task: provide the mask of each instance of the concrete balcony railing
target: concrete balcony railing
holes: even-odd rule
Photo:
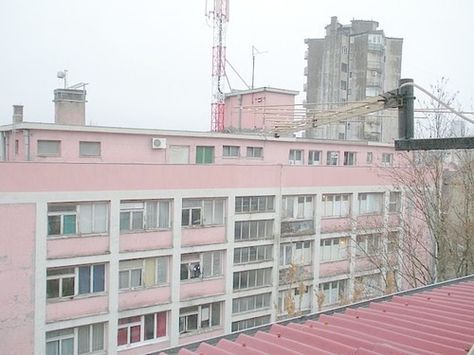
[[[314,220],[297,220],[295,221],[283,221],[281,224],[281,236],[306,235],[310,235],[315,233],[314,226]]]

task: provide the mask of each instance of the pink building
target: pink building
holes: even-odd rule
[[[25,123],[19,117],[14,125],[0,127],[0,278],[4,286],[0,292],[0,333],[3,339],[2,352],[22,354],[75,354],[96,353],[143,354],[209,338],[342,303],[353,298],[357,284],[363,283],[369,297],[383,291],[381,276],[384,266],[370,264],[367,255],[388,247],[388,240],[398,240],[401,196],[380,173],[395,161],[392,146],[364,142],[326,141],[254,135],[96,127],[72,124]]]

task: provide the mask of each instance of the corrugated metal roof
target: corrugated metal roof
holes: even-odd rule
[[[394,296],[388,301],[370,302],[367,307],[347,308],[342,313],[320,314],[317,319],[300,322],[290,322],[286,324],[274,324],[266,331],[258,331],[251,335],[242,333],[233,341],[223,338],[215,345],[201,343],[195,351],[184,349],[179,350],[179,355],[196,354],[208,355],[229,354],[247,355],[260,354],[282,355],[291,354],[454,354],[467,354],[474,343],[474,280],[469,280],[408,295]]]

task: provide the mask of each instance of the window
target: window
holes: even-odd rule
[[[51,331],[46,333],[46,355],[62,355],[85,354],[95,352],[101,352],[105,350],[104,329],[105,328],[104,323],[96,323],[98,324],[87,325],[75,328],[71,328],[62,330]],[[77,342],[77,353],[76,350],[75,342]]]
[[[247,158],[263,158],[263,148],[261,147],[247,147],[246,153]]]
[[[144,259],[138,259],[136,260],[132,260],[120,261],[119,266],[119,289],[133,289],[138,288],[143,286],[143,273]]]
[[[387,252],[390,253],[398,253],[399,249],[399,240],[400,242],[399,236],[399,232],[395,231],[389,231],[387,237]]]
[[[38,140],[37,143],[37,155],[40,156],[58,156],[60,155],[60,151],[61,141],[55,140]]]
[[[385,153],[383,153],[382,156],[382,165],[387,166],[392,166],[393,164],[393,154]]]
[[[391,191],[389,195],[389,212],[392,213],[396,213],[400,212],[401,208],[401,192]]]
[[[80,295],[103,292],[105,291],[105,264],[96,264],[94,265],[87,265],[74,267],[58,268],[51,268],[47,270],[47,299],[66,298],[71,298],[75,296]]]
[[[358,235],[356,238],[357,245],[356,256],[369,256],[376,255],[380,250],[380,238],[381,238],[380,234],[368,234],[366,235]]]
[[[373,160],[373,153],[371,152],[367,152],[366,161],[367,164],[372,164]]]
[[[167,150],[167,159],[168,163],[175,164],[189,164],[189,146],[170,145]]]
[[[223,156],[226,157],[239,157],[240,155],[240,147],[238,146],[232,146],[224,145],[223,148]]]
[[[355,280],[355,288],[360,290],[362,298],[370,298],[380,296],[383,294],[383,289],[381,286],[381,278],[380,274],[375,274],[371,275],[367,275],[362,277],[357,277]]]
[[[232,304],[232,313],[234,314],[238,313],[258,310],[263,309],[271,307],[270,306],[271,293],[266,293],[264,294],[254,295],[250,296],[233,299]]]
[[[356,152],[344,152],[344,165],[348,166],[355,165],[356,165]]]
[[[118,320],[117,346],[119,346],[142,342],[150,340],[164,338],[167,334],[167,316],[166,312],[161,312],[159,313],[155,313],[144,315],[122,318]]]
[[[82,141],[80,142],[79,143],[79,152],[81,157],[93,157],[100,156],[101,154],[101,142],[90,142]]]
[[[346,280],[339,280],[341,281],[336,281],[324,283],[320,284],[319,287],[320,291],[324,293],[324,300],[323,305],[329,305],[334,304],[340,302],[344,298],[345,294],[345,290]]]
[[[333,151],[328,151],[327,154],[327,160],[326,165],[333,166],[337,166],[338,164],[339,152]]]
[[[196,331],[200,329],[206,329],[217,326],[221,325],[221,303],[216,302],[210,304],[181,308],[179,316],[179,333],[183,334]]]
[[[239,248],[234,249],[234,264],[239,264],[255,262],[270,261],[273,259],[273,245],[262,245],[260,246],[254,246]]]
[[[163,229],[167,229],[171,228],[171,201],[162,201],[151,200],[147,201],[121,201],[120,208],[120,232],[128,232],[146,230]]]
[[[359,214],[378,214],[382,213],[383,209],[383,193],[360,193],[358,197],[359,201]]]
[[[351,194],[325,194],[322,196],[323,212],[323,217],[345,217],[349,216],[350,212],[351,202]]]
[[[341,80],[341,90],[347,90],[347,82],[343,80]]]
[[[143,287],[151,287],[163,285],[168,283],[168,271],[169,257],[166,256],[160,257],[141,259],[120,261],[119,266],[119,288],[123,290],[128,290]]]
[[[329,239],[324,239],[320,240],[320,262],[331,261],[341,260],[347,258],[347,242],[348,242],[347,238],[333,238]]]
[[[283,290],[278,292],[278,306],[277,310],[279,315],[284,315],[290,313],[295,313],[295,311],[300,311],[309,310],[311,307],[311,302],[312,286],[305,286],[304,284],[300,284],[299,287]]]
[[[313,203],[313,196],[284,196],[282,201],[283,205],[282,218],[285,219],[313,219],[314,208]]]
[[[348,67],[347,63],[341,63],[341,72],[346,73],[347,73],[348,69]],[[346,50],[347,52],[347,47],[344,47]]]
[[[62,235],[85,234],[98,234],[107,232],[108,222],[108,204],[104,202],[97,202],[93,203],[69,204],[48,204],[48,235]]]
[[[321,151],[311,150],[308,153],[308,165],[320,165],[321,163]]]
[[[214,147],[212,146],[196,146],[196,164],[209,164],[214,163]]]
[[[291,149],[289,152],[289,164],[292,165],[303,165],[303,160],[304,152],[303,150],[299,150]]]
[[[310,265],[312,262],[311,241],[298,241],[300,242],[280,244],[280,266],[289,266],[290,264],[303,265]]]
[[[267,286],[271,286],[272,282],[271,268],[267,268],[263,269],[259,269],[246,271],[236,272],[233,273],[233,289],[236,290],[253,288]]]
[[[199,254],[200,253],[185,254],[181,256],[180,273],[180,280],[184,280],[221,276],[223,272],[222,267],[222,251],[214,251],[212,252],[206,252]]]
[[[232,332],[234,332],[259,326],[270,323],[270,315],[266,316],[264,316],[253,318],[243,320],[234,322],[232,322]]]
[[[235,213],[242,213],[265,212],[274,212],[274,196],[245,196],[241,197],[235,197]]]
[[[234,237],[235,241],[241,241],[252,240],[273,238],[273,220],[255,220],[253,221],[236,221],[234,229]]]
[[[183,199],[182,212],[182,226],[190,226],[213,225],[222,225],[224,222],[224,199],[206,200]]]

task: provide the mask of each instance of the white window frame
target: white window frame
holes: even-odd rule
[[[385,166],[393,166],[393,153],[382,153],[382,165]]]
[[[270,286],[272,283],[272,273],[271,275],[272,268],[263,268],[259,269],[253,269],[245,271],[233,272],[233,291],[252,289]],[[236,275],[238,280],[238,284],[236,288],[235,283]],[[242,286],[244,283],[242,282],[245,278],[245,285],[247,286]],[[252,280],[254,281],[252,285],[250,285]]]
[[[205,304],[194,306],[181,308],[179,314],[179,333],[180,335],[192,333],[202,330],[212,329],[221,326],[222,322],[222,302],[215,302],[213,303]],[[188,329],[188,316],[197,316],[197,329]],[[218,323],[213,323],[213,318],[214,312],[218,312],[219,318]],[[203,325],[203,321],[204,322],[208,320],[210,325]],[[182,323],[182,320],[184,320],[184,329],[181,327]]]
[[[242,320],[234,322],[232,322],[231,329],[232,332],[235,332],[255,327],[263,325],[270,323],[271,319],[271,315],[263,315],[265,316],[261,316]]]
[[[318,150],[309,150],[308,153],[308,165],[318,166],[321,165],[322,151]],[[318,157],[317,158],[317,159],[314,158]]]
[[[234,265],[241,264],[255,263],[273,260],[273,245],[260,245],[258,246],[253,246],[238,248],[234,248]],[[251,258],[252,254],[255,254],[255,258]]]
[[[236,242],[252,240],[272,239],[275,236],[273,235],[274,229],[274,219],[266,219],[264,220],[240,221],[235,221],[234,228],[234,239]]]
[[[367,152],[366,159],[366,163],[368,164],[372,164],[373,162],[373,153],[371,152]]]
[[[183,216],[186,210],[188,214],[188,223],[184,225],[184,218],[182,218],[181,225],[183,227],[191,227],[214,226],[224,225],[225,221],[226,206],[225,205],[226,200],[222,198],[215,199],[183,199],[182,216]],[[207,221],[206,217],[209,206],[210,203],[212,209],[211,214],[211,221]],[[193,211],[199,211],[199,219],[193,219]],[[222,213],[217,212],[219,207],[218,204],[220,204],[222,208]],[[189,206],[184,207],[185,204]]]
[[[304,150],[300,149],[290,149],[289,154],[289,164],[292,165],[303,165],[304,163]]]
[[[282,221],[293,220],[314,220],[314,200],[315,200],[313,195],[287,195],[282,198]]]
[[[172,226],[171,215],[172,207],[172,200],[125,200],[120,202],[120,219],[122,218],[122,214],[128,214],[129,224],[127,229],[123,229],[120,224],[120,233],[133,233],[138,231],[159,230],[169,230]],[[133,213],[141,213],[142,217],[141,228],[134,228],[133,223]],[[156,226],[150,226],[149,215],[149,210],[155,204],[156,216]],[[168,206],[167,216],[161,216],[161,204],[167,204]],[[165,226],[161,225],[161,217],[165,218]]]
[[[215,251],[204,252],[199,254],[195,253],[183,254],[181,255],[180,270],[180,281],[185,282],[191,280],[198,280],[224,276],[223,275],[223,251],[219,250]],[[187,269],[187,278],[181,278],[181,272],[184,265]],[[196,276],[193,275],[193,270],[197,264],[198,268],[198,275]],[[210,265],[211,269],[210,271],[207,271],[206,265]],[[209,258],[208,262],[204,259],[208,259]]]
[[[348,244],[348,237],[340,237],[338,238],[326,238],[320,240],[320,262],[327,262],[338,261],[346,259],[348,254],[347,250]]]
[[[259,310],[267,309],[271,307],[271,293],[264,293],[262,294],[252,295],[244,297],[236,298],[232,299],[232,314],[236,314],[248,312],[253,312]]]
[[[106,338],[106,323],[95,323],[73,328],[64,329],[53,331],[47,332],[45,337],[46,339],[46,348],[47,350],[48,343],[59,342],[58,347],[59,351],[57,354],[61,355],[61,341],[72,339],[73,343],[73,353],[74,355],[95,353],[100,354],[105,353],[107,349]],[[79,353],[79,328],[84,328],[89,326],[89,351]],[[102,324],[102,349],[93,349],[94,327]],[[58,335],[54,335],[54,333],[59,333]]]
[[[123,319],[134,318],[141,318],[133,322],[122,324],[118,324],[118,332],[122,329],[127,329],[127,343],[125,344],[118,345],[118,341],[117,344],[119,349],[125,348],[133,344],[146,344],[164,340],[168,338],[169,331],[168,312],[164,311],[160,312],[150,313],[145,314],[127,317],[119,318],[118,322]],[[154,332],[154,337],[149,339],[145,339],[145,317],[149,315],[153,315],[154,319],[153,318]],[[157,319],[158,315],[162,315],[167,318],[165,319],[166,329],[166,334],[158,338],[156,334]],[[130,328],[140,326],[140,340],[136,342],[131,342],[131,333]]]
[[[258,159],[263,159],[263,147],[249,146],[247,146],[246,149],[246,156],[247,158]]]
[[[274,204],[275,196],[271,195],[267,196],[237,196],[235,199],[235,213],[252,213],[273,212],[275,207],[274,208]]]
[[[349,151],[345,151],[344,154],[344,160],[343,165],[346,166],[355,166],[357,163],[357,153],[355,152]]]
[[[361,234],[356,236],[356,257],[364,257],[377,255],[380,251],[382,246],[382,237],[380,233],[374,233],[370,234]]]
[[[322,194],[322,218],[337,218],[346,217],[351,214],[351,194]]]
[[[383,193],[377,193],[358,193],[359,209],[359,215],[377,215],[383,213],[383,206],[384,202]]]
[[[223,145],[223,151],[222,156],[226,158],[236,158],[240,157],[240,146],[228,145]]]
[[[339,164],[339,151],[327,151],[327,155],[326,164],[328,166],[338,166]]]
[[[100,157],[101,155],[101,142],[99,141],[80,141],[79,144],[79,156],[82,157]],[[86,153],[82,150],[87,146],[91,146],[94,145],[94,147],[98,147],[98,152],[94,154],[95,153]]]
[[[44,157],[57,157],[61,156],[61,141],[59,140],[37,140],[37,156]],[[53,143],[57,145],[57,152],[52,153],[46,152],[40,152],[42,143]]]
[[[342,297],[344,297],[346,290],[346,280],[339,280],[337,281],[332,281],[319,284],[319,289],[325,294],[323,305],[324,306],[335,304],[340,302]]]
[[[389,194],[389,199],[388,212],[391,213],[399,213],[401,210],[401,192],[399,191],[390,191]]]
[[[46,300],[51,301],[62,299],[72,299],[78,297],[85,297],[93,295],[102,294],[106,293],[107,289],[106,287],[107,283],[107,267],[105,263],[100,263],[98,264],[90,264],[66,267],[52,268],[47,269],[47,273],[50,271],[71,270],[72,272],[62,274],[50,275],[46,276],[47,283],[53,280],[59,280],[59,297],[49,297],[46,293]],[[79,274],[79,269],[82,267],[89,267],[89,292],[79,293],[79,285],[80,281]],[[104,273],[103,276],[103,290],[99,291],[94,291],[94,268],[97,266],[103,266]],[[62,288],[63,280],[63,279],[73,279],[73,295],[62,295],[63,291],[63,286]]]
[[[280,258],[279,265],[284,268],[293,265],[312,265],[312,243],[309,239],[304,241],[298,241],[290,243],[280,243]],[[301,253],[297,251],[301,249]],[[299,258],[297,254],[301,254]]]
[[[144,259],[133,259],[131,260],[123,260],[119,262],[119,290],[129,290],[140,289],[144,287],[144,271],[145,267],[144,263]],[[140,274],[140,284],[137,286],[132,286],[132,273]],[[127,273],[127,286],[120,286],[121,279],[121,275]],[[130,265],[126,266],[128,262]]]

